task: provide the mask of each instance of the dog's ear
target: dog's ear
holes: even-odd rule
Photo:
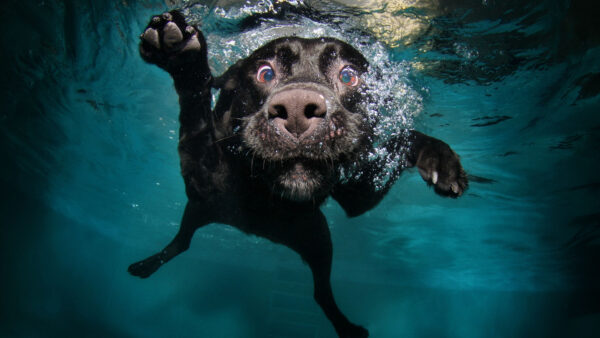
[[[240,85],[239,83],[240,79],[239,72],[242,67],[243,61],[244,60],[240,60],[231,66],[220,76],[214,79],[213,86],[214,88],[221,89],[228,91],[232,90]]]

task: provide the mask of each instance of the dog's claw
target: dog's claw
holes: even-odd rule
[[[459,194],[459,187],[457,182],[452,182],[451,184],[451,188],[453,192],[453,193],[458,194]]]
[[[434,186],[435,192],[444,196],[456,197],[461,196],[468,186],[468,181],[465,173],[460,163],[459,157],[448,145],[441,141],[436,140],[420,151],[419,157],[417,161],[417,166],[421,175],[425,181]]]

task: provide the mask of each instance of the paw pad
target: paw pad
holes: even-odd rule
[[[194,57],[189,57],[193,52],[202,50],[202,45],[200,41],[203,40],[200,32],[194,27],[186,23],[183,15],[174,11],[152,17],[148,25],[144,31],[140,36],[141,41],[140,46],[140,53],[143,59],[148,62],[159,66],[167,70],[174,68],[174,64],[180,64],[179,59],[186,60],[185,58],[179,58],[179,56],[184,54],[188,55],[186,63],[194,59]]]

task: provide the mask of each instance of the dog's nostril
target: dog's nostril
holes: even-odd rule
[[[320,105],[310,103],[305,106],[304,113],[305,117],[311,119],[309,118],[318,117],[324,117],[326,111],[319,106]]]
[[[287,119],[288,116],[287,111],[284,105],[280,105],[278,104],[270,107],[269,112],[269,117],[272,118],[278,117],[283,119]]]

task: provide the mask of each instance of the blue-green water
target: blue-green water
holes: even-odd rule
[[[269,3],[129,1],[7,1],[2,5],[0,146],[2,197],[0,207],[0,337],[334,337],[335,332],[312,298],[312,281],[308,269],[292,251],[218,224],[197,232],[190,249],[145,281],[127,274],[127,265],[155,252],[173,238],[186,201],[176,153],[178,101],[168,75],[138,58],[137,40],[150,15],[183,5],[189,17],[201,24],[209,42],[211,65],[217,74],[262,43],[281,34],[332,35],[355,44],[384,75],[373,91],[395,99],[383,102],[382,138],[400,125],[409,126],[446,141],[461,155],[465,169],[471,174],[471,187],[461,199],[451,200],[436,196],[414,171],[405,172],[380,206],[360,217],[348,220],[334,200],[322,206],[330,222],[334,246],[332,282],[337,302],[350,319],[368,328],[372,337],[594,337],[600,335],[600,155],[600,27],[595,22],[595,5],[586,1],[414,1],[399,10],[400,0],[383,7],[374,0],[347,8],[341,3],[308,2],[322,17],[297,18],[292,22],[267,21],[243,32],[238,23],[251,14],[268,10]],[[392,33],[417,22],[413,30]]]

